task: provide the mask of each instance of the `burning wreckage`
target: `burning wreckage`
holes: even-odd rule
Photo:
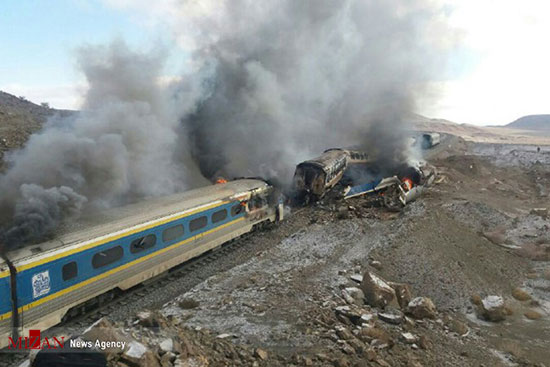
[[[363,195],[372,195],[376,198],[381,200],[385,206],[391,209],[399,209],[420,196],[426,187],[433,183],[436,174],[435,167],[423,162],[413,166],[405,164],[400,167],[396,168],[394,175],[387,177],[381,174],[381,170],[365,152],[335,148],[326,150],[322,155],[316,158],[299,163],[296,168],[293,181],[296,203],[307,204],[321,199],[330,192],[344,199],[348,199]]]

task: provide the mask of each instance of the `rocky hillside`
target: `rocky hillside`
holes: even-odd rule
[[[522,117],[505,126],[507,127],[516,129],[529,130],[546,130],[550,131],[550,114],[544,114],[540,115],[531,115]]]
[[[40,129],[42,125],[46,122],[48,118],[56,114],[68,115],[73,112],[71,111],[53,109],[45,106],[35,104],[25,99],[0,91],[0,160],[3,160],[4,153],[9,150],[21,147],[32,133]]]

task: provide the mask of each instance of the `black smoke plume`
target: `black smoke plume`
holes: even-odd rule
[[[68,118],[51,118],[39,133],[32,135],[23,149],[10,153],[6,162],[8,169],[0,178],[1,230],[0,238],[10,247],[34,241],[51,232],[63,219],[79,216],[83,209],[90,211],[120,205],[143,198],[168,194],[206,183],[189,157],[178,148],[186,140],[180,121],[186,103],[158,83],[162,74],[165,52],[161,48],[146,52],[133,52],[120,40],[106,46],[85,46],[78,53],[79,66],[86,77],[89,87],[81,111]]]
[[[0,237],[11,244],[31,241],[49,232],[62,220],[79,215],[82,210],[94,210],[203,185],[215,177],[261,176],[290,183],[295,163],[319,155],[325,148],[355,146],[375,155],[384,167],[406,159],[407,121],[430,82],[436,78],[444,66],[445,54],[455,37],[445,24],[446,11],[431,0],[299,0],[219,0],[185,1],[123,2],[128,6],[143,6],[146,13],[159,17],[192,56],[193,69],[176,82],[160,85],[167,49],[160,47],[147,52],[132,51],[122,42],[96,47],[87,46],[80,51],[78,60],[89,86],[81,112],[67,119],[51,119],[42,131],[32,136],[24,148],[7,157],[8,170],[0,177],[0,218],[3,228]]]
[[[442,70],[445,48],[440,41],[451,34],[442,22],[443,9],[436,7],[434,1],[314,0],[253,1],[249,0],[218,1],[212,18],[202,13],[181,29],[197,28],[195,60],[205,65],[207,93],[198,103],[196,112],[184,118],[189,131],[193,157],[197,160],[204,175],[208,177],[254,175],[279,178],[289,183],[296,162],[319,155],[326,148],[355,146],[376,156],[384,168],[403,161],[407,156],[405,144],[409,129],[408,122],[415,109],[418,97],[425,93],[429,81]]]

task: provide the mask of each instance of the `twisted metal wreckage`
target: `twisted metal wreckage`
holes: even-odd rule
[[[372,163],[367,153],[356,151],[336,148],[327,150],[319,157],[302,162],[297,165],[293,182],[295,195],[298,202],[305,203],[313,202],[321,199],[329,192],[337,191],[337,195],[347,199],[363,195],[379,195],[386,207],[393,209],[398,209],[413,201],[421,195],[427,186],[431,185],[435,181],[436,171],[434,167],[424,162],[411,165],[403,165],[396,169],[396,174],[388,177],[383,177],[378,174],[364,174]],[[363,171],[362,175],[348,172],[355,171]]]

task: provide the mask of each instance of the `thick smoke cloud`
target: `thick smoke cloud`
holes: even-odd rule
[[[296,162],[316,156],[326,148],[356,145],[372,153],[387,167],[404,160],[407,123],[415,109],[417,97],[424,93],[427,82],[442,69],[443,53],[435,41],[450,34],[440,22],[441,10],[430,1],[318,0],[293,0],[271,1],[233,0],[216,3],[214,14],[184,9],[195,15],[191,23],[179,20],[175,29],[195,29],[197,34],[193,40],[196,48],[195,61],[205,63],[211,75],[206,81],[209,93],[201,100],[195,113],[185,118],[191,137],[193,155],[207,178],[218,175],[236,176],[243,175],[277,176],[289,183]]]
[[[168,25],[177,41],[192,56],[188,73],[175,82],[160,86],[167,49],[160,48],[147,52],[133,52],[122,41],[101,47],[83,47],[77,60],[89,85],[82,111],[67,119],[51,119],[40,133],[33,135],[24,148],[11,154],[6,161],[8,169],[0,178],[0,219],[4,225],[0,238],[11,245],[32,240],[48,233],[62,220],[79,215],[82,210],[100,209],[203,185],[215,177],[261,176],[289,183],[296,163],[315,156],[330,147],[358,146],[374,155],[388,167],[406,159],[405,141],[407,122],[426,86],[443,67],[449,33],[445,23],[445,10],[433,0],[340,0],[205,0],[201,1],[173,0],[146,1],[104,0],[122,7],[139,7]]]
[[[33,240],[53,229],[64,218],[77,216],[84,206],[89,210],[119,205],[141,198],[168,194],[203,183],[201,176],[189,158],[179,148],[185,141],[180,119],[186,104],[159,84],[165,56],[164,51],[157,49],[147,53],[131,52],[122,41],[103,47],[83,47],[78,54],[79,66],[88,80],[89,88],[82,111],[69,118],[50,120],[42,131],[32,136],[24,148],[11,154],[7,160],[8,170],[0,178],[3,232],[2,239],[12,245]]]

